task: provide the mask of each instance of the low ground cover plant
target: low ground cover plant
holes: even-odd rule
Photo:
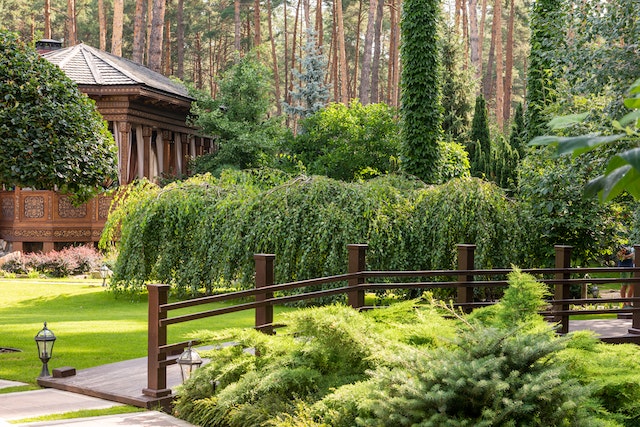
[[[271,336],[252,331],[232,330],[215,333],[197,332],[198,338],[217,341],[234,340],[238,345],[210,353],[211,362],[199,370],[181,388],[175,410],[177,416],[202,426],[447,426],[632,426],[640,422],[640,413],[633,402],[640,398],[638,373],[640,349],[633,345],[611,345],[599,343],[590,332],[561,337],[537,313],[547,289],[532,277],[517,270],[509,275],[510,286],[501,302],[495,306],[479,309],[468,316],[427,297],[421,300],[400,302],[389,308],[360,312],[341,306],[306,309],[288,314],[284,322],[286,326]]]

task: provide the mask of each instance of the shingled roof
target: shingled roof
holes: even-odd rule
[[[132,61],[111,54],[81,43],[74,46],[45,53],[43,57],[52,63],[58,65],[68,77],[80,85],[111,86],[143,86],[164,92],[169,95],[191,99],[186,88],[179,83]]]

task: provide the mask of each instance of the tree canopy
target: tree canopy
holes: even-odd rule
[[[93,101],[79,91],[76,85],[56,66],[43,59],[34,49],[19,41],[16,35],[5,31],[0,31],[0,182],[7,186],[19,186],[40,189],[56,189],[75,196],[78,201],[87,200],[115,179],[117,173],[116,160],[116,145],[106,123],[96,109]]]

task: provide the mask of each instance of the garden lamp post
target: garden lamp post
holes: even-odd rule
[[[182,380],[183,384],[189,377],[193,372],[201,366],[203,362],[200,356],[197,351],[192,348],[192,343],[193,342],[189,341],[188,348],[178,357],[177,362],[180,367]]]
[[[109,273],[109,269],[107,265],[105,263],[100,269],[100,274],[103,280],[102,287],[106,286],[106,278],[107,278]]]
[[[44,327],[38,333],[35,337],[36,345],[37,343],[38,353],[39,357],[43,364],[41,373],[39,377],[51,376],[48,369],[48,362],[52,355],[52,351],[56,338],[53,332],[47,328],[47,324],[48,323],[44,322]]]

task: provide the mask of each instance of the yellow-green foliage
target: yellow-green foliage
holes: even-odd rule
[[[640,425],[640,364],[640,347],[633,344],[612,345],[599,342],[591,332],[580,332],[573,335],[568,347],[557,355],[559,362],[567,364],[573,376],[586,385],[591,388],[593,396],[597,398],[609,413],[610,418],[617,421],[626,426],[635,426]]]

